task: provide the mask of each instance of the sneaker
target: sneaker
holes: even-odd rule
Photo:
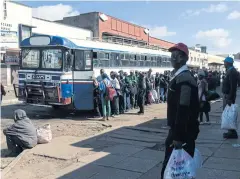
[[[210,125],[211,125],[210,121],[206,121],[205,124]]]
[[[141,115],[143,115],[145,113],[140,111],[136,114]]]
[[[104,118],[100,119],[100,121],[106,121],[107,120],[106,117],[102,117]]]
[[[201,125],[202,125],[205,123],[203,122],[198,123]]]
[[[115,118],[115,115],[111,115],[112,118]]]

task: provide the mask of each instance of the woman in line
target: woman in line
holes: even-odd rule
[[[208,84],[205,78],[205,73],[204,71],[200,71],[198,74],[198,91],[200,106],[200,124],[203,124],[203,113],[205,113],[206,119],[206,124],[210,124],[209,119],[209,113],[211,109],[210,104],[207,100],[206,98],[206,94],[208,90]]]

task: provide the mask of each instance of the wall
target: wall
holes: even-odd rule
[[[96,12],[90,12],[92,13],[88,13],[77,15],[79,16],[64,17],[63,20],[59,20],[55,22],[57,22],[73,26],[77,27],[91,30],[93,32],[93,36],[95,37],[99,37],[99,30],[98,17],[98,13]]]
[[[207,68],[208,66],[207,59],[208,61],[208,54],[194,51],[194,50],[189,49],[189,59],[187,63],[188,65],[201,68],[201,69],[203,68]]]
[[[64,37],[71,39],[82,39],[91,38],[93,35],[92,31],[84,29],[82,29],[58,23],[40,19],[36,18],[32,18],[32,25],[36,27],[37,28],[33,28],[32,31],[33,33],[42,34],[52,35],[56,35]]]

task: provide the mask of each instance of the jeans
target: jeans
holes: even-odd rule
[[[113,99],[113,107],[114,105],[113,111],[114,116],[115,115],[119,115],[119,96],[115,96]]]
[[[163,102],[164,100],[165,102],[165,92],[164,88],[160,88],[160,96]]]
[[[103,117],[110,117],[111,113],[111,109],[110,100],[106,100],[103,96],[102,94],[101,99],[102,105],[102,109]]]
[[[160,87],[156,87],[157,97],[158,103],[160,100]]]
[[[172,129],[170,129],[167,137],[165,143],[165,155],[164,160],[162,165],[161,178],[161,179],[165,179],[163,178],[164,176],[164,172],[166,168],[166,167],[171,155],[174,148],[171,146],[173,142],[173,133]],[[193,157],[194,156],[195,146],[195,141],[193,140],[187,140],[182,142],[187,144],[182,148],[187,152],[187,153]]]
[[[131,108],[134,108],[135,104],[135,94],[132,94],[131,92],[130,97]]]
[[[130,93],[126,94],[128,93],[124,93],[124,99],[125,107],[125,111],[130,109]]]

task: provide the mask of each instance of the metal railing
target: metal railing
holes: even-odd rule
[[[103,42],[114,44],[124,45],[134,47],[144,48],[148,49],[157,50],[167,51],[168,50],[158,45],[148,45],[147,42],[143,41],[140,41],[132,39],[126,38],[115,36],[103,36],[102,38],[96,37],[87,38],[87,40]]]

